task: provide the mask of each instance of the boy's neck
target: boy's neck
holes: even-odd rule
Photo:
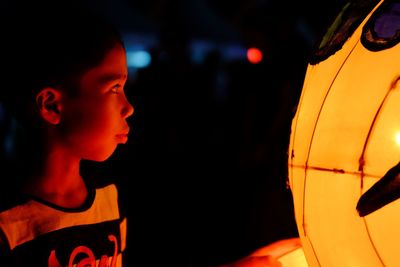
[[[84,204],[88,193],[84,180],[80,174],[80,160],[67,157],[61,153],[49,153],[47,157],[45,157],[42,166],[46,166],[46,168],[42,168],[26,185],[23,190],[24,192],[61,207],[68,208],[78,208]]]

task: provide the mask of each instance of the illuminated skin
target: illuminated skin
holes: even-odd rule
[[[121,143],[125,143],[129,129],[126,118],[133,114],[133,108],[127,100],[123,89],[127,78],[127,66],[124,48],[119,45],[111,51],[110,51],[100,66],[90,70],[82,77],[80,84],[81,89],[78,97],[65,97],[63,103],[63,109],[60,124],[59,134],[62,148],[66,150],[73,157],[97,161],[104,161],[113,153],[117,145]]]
[[[123,90],[127,77],[127,69],[126,54],[124,49],[119,43],[106,54],[101,63],[83,74],[79,82],[79,94],[75,96],[70,96],[64,93],[61,88],[43,88],[37,95],[36,100],[40,115],[44,122],[46,146],[44,153],[43,162],[38,176],[31,180],[25,187],[24,191],[29,194],[65,208],[78,208],[85,202],[87,195],[87,189],[83,179],[80,174],[80,161],[84,159],[98,161],[104,161],[114,152],[118,144],[126,143],[129,129],[126,119],[133,114],[134,110],[132,106],[128,101]]]

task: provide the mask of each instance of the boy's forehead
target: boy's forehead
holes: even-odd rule
[[[127,73],[125,72],[107,72],[109,73],[104,73],[100,75],[99,76],[98,80],[100,81],[98,82],[107,82],[117,80],[127,80]]]
[[[85,73],[82,77],[82,81],[85,81],[90,83],[103,84],[109,83],[115,81],[121,82],[125,82],[128,78],[127,73],[128,72],[123,69],[95,68],[96,69],[92,69]]]
[[[128,77],[128,72],[126,62],[123,55],[119,55],[118,57],[114,58],[107,57],[101,64],[89,70],[82,75],[80,81],[81,86],[81,90],[87,90],[91,91],[90,87],[91,88],[100,88],[113,82],[125,83]]]
[[[127,66],[125,51],[122,47],[116,46],[109,51],[101,63],[97,66],[88,71],[86,74],[90,76],[95,77],[97,81],[101,82],[105,82],[117,80],[126,80],[128,75],[128,71]]]

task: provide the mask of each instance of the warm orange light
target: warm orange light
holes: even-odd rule
[[[396,142],[399,146],[400,144],[400,133],[397,133],[395,137]]]
[[[252,256],[265,256],[269,255],[274,257],[281,263],[282,267],[308,267],[307,262],[303,250],[301,246],[301,242],[299,238],[287,238],[289,239],[284,239],[277,241],[265,246],[258,249],[252,253]]]
[[[247,51],[247,59],[248,59],[250,63],[255,64],[260,63],[263,57],[263,56],[262,52],[257,48],[249,48]]]
[[[363,29],[369,18],[367,16],[338,51],[316,64],[308,66],[297,111],[292,123],[288,157],[289,181],[293,196],[295,215],[303,250],[309,266],[352,266],[375,267],[379,266],[394,267],[399,266],[398,240],[400,240],[400,198],[364,217],[359,216],[356,207],[361,196],[381,179],[389,169],[398,164],[400,157],[400,104],[399,64],[394,59],[400,56],[400,43],[378,51],[372,51],[360,41]],[[385,2],[381,0],[377,6]]]

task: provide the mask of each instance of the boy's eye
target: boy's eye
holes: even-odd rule
[[[123,86],[117,85],[116,85],[111,88],[111,92],[116,94],[120,93],[120,91],[122,87]]]

